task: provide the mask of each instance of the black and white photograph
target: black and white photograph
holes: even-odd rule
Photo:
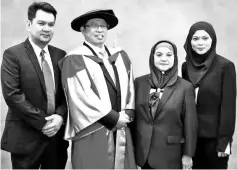
[[[1,0],[1,55],[0,59],[1,71],[0,97],[1,101],[1,169],[185,169],[237,169],[237,127],[236,123],[237,87],[236,71],[237,65],[237,0],[231,0]]]

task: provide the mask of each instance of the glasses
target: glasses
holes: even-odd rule
[[[92,24],[90,25],[86,25],[84,26],[89,27],[93,29],[99,29],[99,27],[103,30],[107,30],[109,26],[107,25],[100,25],[96,24]]]

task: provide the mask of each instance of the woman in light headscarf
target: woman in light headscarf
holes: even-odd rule
[[[217,38],[213,26],[206,22],[200,21],[191,26],[184,47],[186,51],[186,61],[182,66],[182,72],[183,78],[189,81],[194,85],[196,94],[196,106],[198,118],[198,135],[196,151],[194,159],[194,168],[201,169],[227,169],[228,163],[228,158],[231,151],[230,151],[235,125],[236,94],[236,76],[235,67],[233,63],[227,59],[217,54],[216,53]]]
[[[150,69],[150,74],[139,77],[135,81],[135,105],[136,117],[134,123],[133,136],[134,134],[135,153],[137,165],[144,169],[179,169],[181,168],[188,169],[192,167],[192,157],[195,151],[196,141],[197,120],[195,107],[194,90],[192,84],[184,80],[177,75],[178,70],[177,67],[178,65],[177,50],[176,46],[172,43],[168,41],[159,41],[152,47],[149,61]]]

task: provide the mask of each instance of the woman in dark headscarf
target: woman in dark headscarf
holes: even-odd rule
[[[187,54],[186,61],[182,66],[182,72],[183,78],[189,81],[194,85],[196,94],[196,106],[198,118],[198,135],[196,151],[194,159],[194,168],[201,169],[209,169],[207,168],[216,169],[227,169],[230,151],[235,125],[236,94],[236,76],[235,67],[233,63],[227,59],[217,54],[216,53],[217,38],[214,29],[210,23],[200,21],[191,26],[184,47]]]
[[[172,43],[168,41],[159,41],[152,47],[149,61],[150,67],[150,74],[139,77],[135,81],[135,97],[136,95],[135,103],[136,115],[133,132],[134,136],[135,152],[137,165],[144,169],[174,169],[183,168],[188,169],[192,167],[192,157],[195,151],[196,141],[197,119],[196,114],[194,94],[194,90],[192,84],[184,80],[177,75],[178,70],[177,68],[178,64],[177,51],[176,46]]]

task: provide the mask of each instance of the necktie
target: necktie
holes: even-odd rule
[[[45,59],[45,54],[44,56],[45,51],[43,49],[40,54],[41,58],[42,70],[44,77],[45,84],[46,88],[47,98],[47,110],[48,114],[53,114],[55,111],[55,92],[53,79],[52,75],[53,76],[51,71],[49,65]]]
[[[107,53],[104,51],[103,52],[99,52],[99,53],[102,57],[104,65],[109,73],[111,78],[112,78],[112,79],[115,85],[116,83],[116,81],[114,71],[112,66],[108,59]]]

